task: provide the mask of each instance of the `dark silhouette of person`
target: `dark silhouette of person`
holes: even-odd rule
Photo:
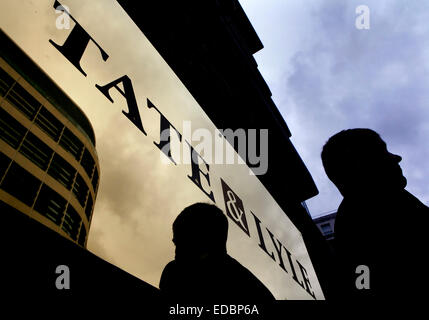
[[[407,181],[399,164],[402,158],[389,152],[385,143],[375,131],[368,129],[351,129],[341,131],[330,138],[325,145],[321,155],[326,174],[337,187],[344,198],[338,209],[334,228],[335,236],[335,248],[339,269],[339,279],[343,298],[361,298],[365,299],[384,298],[406,299],[419,297],[421,289],[427,290],[427,255],[427,241],[429,208],[406,190]]]
[[[173,241],[175,245],[175,259],[167,264],[162,273],[159,286],[163,296],[170,300],[196,302],[229,301],[240,302],[266,302],[275,300],[270,291],[247,269],[227,254],[226,246],[228,229],[228,221],[222,210],[214,205],[203,203],[195,203],[182,211],[173,223]]]

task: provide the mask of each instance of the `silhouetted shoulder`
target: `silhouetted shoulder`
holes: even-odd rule
[[[166,265],[162,273],[160,280],[159,286],[161,293],[163,297],[168,298],[174,296],[175,294],[174,290],[179,286],[178,280],[180,279],[176,261],[173,260]]]
[[[250,271],[230,256],[226,255],[221,259],[209,259],[201,263],[189,265],[183,265],[174,261],[167,264],[162,274],[160,282],[160,288],[161,292],[165,298],[184,301],[224,301],[249,303],[252,302],[264,302],[275,301],[274,297],[261,281],[254,276]]]
[[[225,279],[228,283],[230,298],[234,298],[237,300],[256,302],[266,302],[275,300],[275,298],[265,285],[251,272],[236,260],[228,255],[225,261],[225,271],[224,275]]]

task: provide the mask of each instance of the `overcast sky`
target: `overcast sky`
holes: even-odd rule
[[[239,0],[264,45],[263,49],[255,55],[260,70],[272,92],[274,101],[291,129],[293,142],[314,178],[320,193],[307,202],[313,217],[337,208],[342,198],[338,191],[325,175],[320,158],[321,148],[328,138],[343,128],[366,127],[377,131],[386,142],[390,151],[402,156],[401,166],[408,181],[407,189],[425,203],[429,205],[429,194],[427,183],[429,176],[429,151],[427,139],[429,135],[429,24],[429,1],[375,0],[365,1],[345,0]],[[359,14],[354,11],[359,5],[367,5],[370,11],[370,29],[358,30],[354,23]]]

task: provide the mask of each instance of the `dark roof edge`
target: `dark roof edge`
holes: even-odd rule
[[[316,223],[318,223],[330,220],[335,217],[336,217],[337,213],[337,211],[335,211],[335,212],[321,216],[313,218],[313,221]]]
[[[237,23],[241,32],[242,32],[244,37],[247,41],[248,46],[253,54],[254,54],[260,50],[264,47],[256,31],[250,21],[241,5],[238,0],[237,1],[237,16],[238,20]]]

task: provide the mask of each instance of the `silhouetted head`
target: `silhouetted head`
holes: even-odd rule
[[[391,153],[387,150],[386,144],[375,131],[368,129],[351,129],[341,131],[330,138],[325,145],[321,155],[326,174],[344,196],[350,194],[359,194],[371,192],[379,192],[405,189],[407,181],[403,175],[399,162],[403,159],[399,156]]]
[[[218,254],[222,254],[226,253],[226,246],[228,230],[228,222],[226,217],[220,209],[214,205],[203,203],[196,203],[184,209],[177,217],[173,224],[173,241],[176,247],[176,260],[191,260],[200,259],[208,255]]]

